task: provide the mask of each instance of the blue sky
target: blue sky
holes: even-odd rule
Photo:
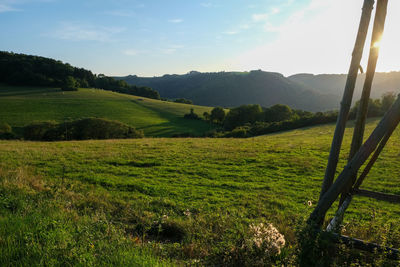
[[[108,75],[120,75],[135,74],[143,76],[161,75],[167,73],[185,73],[192,70],[205,71],[222,71],[259,69],[281,72],[287,75],[300,72],[322,73],[327,72],[346,72],[358,22],[362,1],[334,0],[171,0],[151,0],[145,1],[109,0],[0,0],[0,50],[45,56],[61,60],[70,64]],[[382,70],[399,69],[391,56],[392,63],[377,67]],[[344,4],[348,6],[347,10],[343,11]]]

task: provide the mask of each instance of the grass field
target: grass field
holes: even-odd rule
[[[0,265],[4,265],[11,257],[15,264],[43,264],[40,259],[53,259],[62,265],[70,257],[72,264],[108,264],[122,265],[129,263],[176,265],[183,264],[226,265],[241,261],[250,264],[258,255],[243,252],[242,241],[247,238],[249,225],[253,223],[272,222],[285,237],[286,245],[281,254],[272,259],[273,264],[294,264],[299,230],[317,202],[334,128],[333,124],[317,127],[246,139],[177,139],[157,138],[151,139],[66,142],[40,142],[0,141],[0,232]],[[362,197],[355,197],[345,217],[343,232],[348,235],[400,248],[399,205],[381,202]],[[397,129],[362,188],[400,195],[400,131]],[[360,253],[345,254],[341,249],[341,257],[332,259],[332,265],[378,264],[379,254],[373,257]],[[342,168],[348,153],[351,130],[347,128],[340,166]],[[378,120],[370,120],[366,132],[371,132]],[[328,218],[333,215],[334,209],[330,209]],[[123,263],[124,255],[131,255]],[[91,94],[90,90],[81,93]]]
[[[16,128],[24,126],[34,121],[38,121],[53,120],[59,122],[70,119],[76,119],[86,117],[98,117],[121,121],[143,131],[147,137],[167,137],[179,133],[183,133],[202,134],[210,130],[210,125],[203,121],[188,120],[183,118],[184,114],[189,113],[190,109],[194,108],[195,113],[202,115],[205,111],[209,111],[213,108],[161,101],[146,98],[127,95],[102,90],[90,89],[81,89],[76,92],[63,92],[59,89],[49,88],[17,87],[0,86],[0,123],[5,122]]]

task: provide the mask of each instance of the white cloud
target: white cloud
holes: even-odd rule
[[[12,5],[4,4],[0,3],[0,13],[10,12],[15,11],[19,11],[19,9],[17,9],[11,6]]]
[[[238,34],[238,31],[226,31],[224,32],[223,33],[223,34],[228,35],[234,35]]]
[[[167,54],[168,55],[173,54],[179,50],[184,48],[184,45],[176,44],[172,44],[174,45],[169,45],[169,46],[165,48],[161,48],[160,50],[163,54]]]
[[[268,19],[269,15],[268,13],[264,13],[262,14],[253,14],[252,17],[252,21],[256,22],[265,21]]]
[[[168,20],[168,22],[173,23],[182,23],[183,21],[183,19],[176,18],[178,19],[172,19]]]
[[[31,3],[44,3],[53,2],[56,0],[0,0],[0,13],[11,12],[17,11],[21,11],[23,10],[18,7],[24,4]]]
[[[62,23],[62,26],[51,35],[55,38],[66,40],[77,41],[90,41],[107,42],[111,42],[115,40],[114,35],[122,32],[126,29],[122,28],[112,27],[102,27],[86,25],[82,25],[77,23],[72,23]]]
[[[273,7],[271,10],[271,14],[274,14],[272,15],[280,13],[280,8],[276,7]]]
[[[124,50],[123,53],[124,54],[130,56],[135,56],[139,54],[140,52],[138,50],[132,49],[126,49],[128,50]]]

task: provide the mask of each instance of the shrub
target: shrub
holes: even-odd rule
[[[193,104],[193,102],[191,100],[183,98],[179,98],[173,101],[177,103],[189,104]]]
[[[65,80],[62,87],[61,88],[62,91],[78,91],[78,83],[72,76],[68,76]]]
[[[197,120],[201,120],[201,119],[195,112],[194,114],[194,110],[195,109],[191,108],[190,113],[184,115],[184,118],[187,119]]]
[[[225,136],[225,137],[229,137],[242,138],[249,137],[250,133],[251,132],[249,132],[251,128],[247,126],[241,126],[236,128],[230,132],[228,132]]]
[[[67,136],[67,139],[81,140],[94,139],[107,139],[130,138],[143,138],[143,132],[139,131],[132,127],[120,122],[105,119],[97,118],[86,118],[80,120],[74,121],[66,124],[67,133],[70,130],[70,136]]]
[[[24,127],[23,132],[23,136],[25,140],[48,140],[48,131],[49,133],[55,130],[59,126],[54,122],[48,121],[46,122],[36,122],[31,124]]]
[[[44,122],[34,123],[24,127],[24,139],[28,140],[45,141],[77,140],[100,139],[110,139],[133,138],[141,138],[144,136],[142,131],[139,131],[132,127],[121,122],[98,118],[87,118],[58,124],[52,122]]]
[[[6,123],[0,123],[0,134],[9,133],[13,132],[12,131],[12,129],[10,125]]]

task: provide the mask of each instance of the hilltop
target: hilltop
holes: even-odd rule
[[[208,107],[169,102],[103,90],[96,89],[80,88],[79,91],[63,92],[59,88],[0,86],[0,122],[7,123],[17,129],[35,121],[47,121],[52,120],[58,122],[62,122],[66,120],[88,117],[97,117],[120,121],[136,128],[144,131],[145,136],[170,136],[177,134],[190,133],[194,135],[202,134],[210,130],[213,126],[203,121],[197,120],[188,120],[183,118],[184,114],[188,113],[192,107],[195,112],[201,115],[205,112],[209,112],[213,108]]]
[[[305,74],[300,74],[292,75],[287,78],[292,81],[313,89],[321,93],[328,93],[338,96],[342,96],[347,76],[348,75],[342,74],[322,74],[316,75],[303,73]],[[393,72],[381,73],[377,72],[374,76],[371,93],[371,98],[379,98],[385,93],[389,92],[400,93],[400,72]],[[363,74],[359,74],[356,85],[353,100],[353,102],[358,100],[360,98],[365,78],[365,73]]]
[[[284,77],[282,74],[272,72],[256,71],[249,72],[228,72],[208,73],[192,72],[182,75],[165,75],[161,77],[156,77],[148,78],[135,76],[115,77],[114,78],[126,81],[128,84],[140,86],[148,86],[158,91],[162,97],[169,98],[184,98],[192,100],[196,105],[232,107],[247,104],[258,104],[264,107],[269,107],[276,104],[284,104],[296,109],[300,109],[310,111],[322,111],[338,109],[339,97],[329,92],[319,92],[301,84]]]

